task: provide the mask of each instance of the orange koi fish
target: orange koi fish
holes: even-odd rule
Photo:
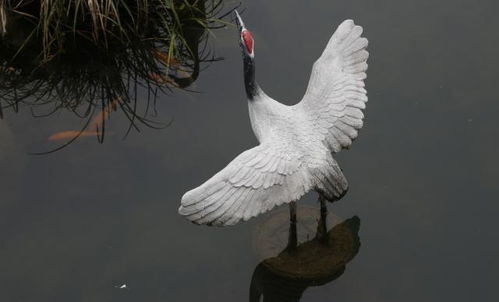
[[[49,136],[47,141],[55,141],[72,139],[77,136],[82,137],[97,136],[102,134],[101,130],[96,130],[101,128],[103,120],[108,119],[111,113],[116,107],[121,98],[117,97],[111,102],[107,105],[90,121],[88,129],[97,129],[95,130],[90,130],[78,131],[74,130],[64,131],[58,132]]]

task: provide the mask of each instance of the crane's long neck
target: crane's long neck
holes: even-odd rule
[[[243,56],[244,72],[244,76],[245,88],[247,96],[250,101],[254,99],[258,92],[258,84],[256,83],[255,76],[255,64],[254,59],[246,55]]]

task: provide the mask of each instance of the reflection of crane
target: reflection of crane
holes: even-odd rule
[[[187,192],[182,198],[179,213],[196,223],[215,225],[231,225],[250,218],[285,203],[291,203],[291,213],[294,217],[294,203],[312,188],[320,193],[321,206],[325,207],[324,200],[334,201],[340,199],[348,190],[348,183],[336,161],[332,157],[331,152],[338,152],[343,148],[348,148],[356,137],[363,124],[363,112],[367,98],[363,83],[366,76],[368,53],[366,49],[368,42],[366,38],[361,37],[362,29],[351,20],[344,21],[334,33],[320,58],[315,62],[307,90],[301,102],[293,106],[286,106],[274,100],[265,94],[255,81],[254,39],[236,12],[240,33],[240,41],[243,54],[245,86],[249,104],[249,113],[252,127],[260,145],[244,152],[237,157],[225,168],[199,187]]]
[[[335,226],[325,234],[321,234],[319,230],[325,228],[325,217],[321,216],[318,226],[318,232],[316,238],[301,244],[291,249],[286,249],[276,256],[265,260],[258,264],[253,273],[250,289],[250,302],[259,301],[269,302],[273,301],[284,302],[299,301],[303,293],[308,287],[321,286],[331,282],[342,275],[348,262],[352,260],[358,252],[360,245],[360,241],[358,236],[360,221],[359,217],[353,217]],[[296,235],[290,227],[290,238]],[[293,244],[289,241],[288,246]]]

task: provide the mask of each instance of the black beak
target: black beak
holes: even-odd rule
[[[240,31],[241,31],[246,28],[245,27],[244,23],[242,19],[237,11],[238,10],[234,10],[236,17],[236,22]]]

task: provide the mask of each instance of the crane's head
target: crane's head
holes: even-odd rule
[[[250,31],[246,28],[242,19],[237,11],[238,10],[234,10],[236,17],[236,21],[239,28],[240,34],[240,44],[244,55],[248,56],[253,59],[254,57],[254,40],[252,35]]]

